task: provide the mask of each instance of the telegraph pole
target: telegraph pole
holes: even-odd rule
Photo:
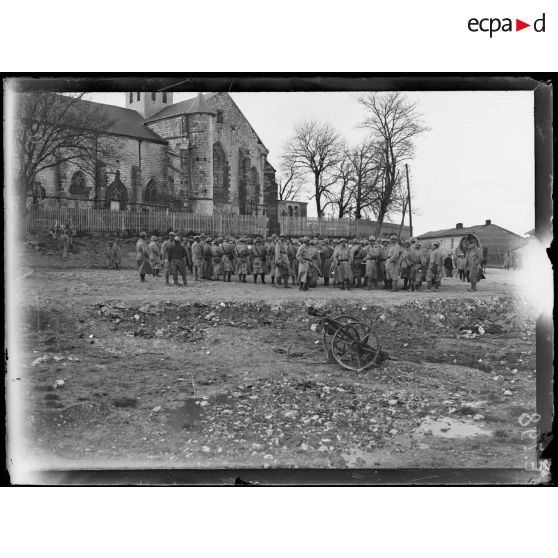
[[[409,181],[408,164],[405,164],[406,170],[407,189],[408,193],[409,216],[410,226],[410,235],[412,238],[413,234],[412,215],[410,188]]]

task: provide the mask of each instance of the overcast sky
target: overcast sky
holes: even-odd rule
[[[429,130],[415,139],[415,158],[410,163],[414,234],[420,234],[432,230],[454,227],[460,221],[466,226],[483,224],[486,219],[521,235],[534,227],[534,171],[533,92],[487,92],[475,91],[470,92],[414,92],[405,94],[410,101],[419,103],[417,108]],[[296,123],[312,117],[329,122],[352,144],[364,138],[366,132],[357,127],[363,116],[363,109],[355,100],[358,94],[349,92],[319,93],[290,92],[278,93],[231,93],[233,98],[269,150],[269,161],[278,169],[282,145],[290,136]],[[89,93],[88,99],[125,107],[125,93]],[[192,93],[174,93],[174,103],[192,97]],[[316,216],[314,199],[309,201],[309,215]]]

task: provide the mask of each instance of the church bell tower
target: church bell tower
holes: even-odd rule
[[[159,91],[155,92],[141,92],[131,92],[125,93],[126,97],[126,108],[133,109],[142,115],[147,120],[168,106],[173,104],[173,92],[163,92]]]

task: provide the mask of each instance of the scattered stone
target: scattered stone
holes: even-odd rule
[[[473,420],[483,420],[485,418],[484,415],[480,414],[476,414],[473,416]]]
[[[125,397],[121,397],[123,398],[119,398],[113,399],[113,405],[116,407],[126,408],[127,407],[133,407],[133,408],[137,407],[137,401],[135,398]]]
[[[264,460],[270,460],[275,459],[272,457],[274,456],[270,454],[266,454],[265,456],[264,454]]]
[[[390,431],[389,429],[389,434],[394,435],[395,435],[399,432],[398,431],[397,429],[391,429]]]
[[[59,379],[55,381],[54,386],[55,389],[59,388],[63,388],[65,384],[64,380],[63,379]]]
[[[207,446],[202,446],[201,450],[205,453],[209,453],[211,451],[209,447]]]
[[[302,451],[306,451],[310,448],[309,447],[306,443],[302,443],[299,447]]]
[[[251,445],[251,449],[257,451],[263,449],[263,445],[258,443],[252,443]]]
[[[152,409],[152,412],[157,413],[161,410],[162,407],[161,406],[157,406]]]
[[[199,405],[201,406],[199,407],[204,407],[210,404],[209,403],[209,402],[204,400],[202,401],[200,401]]]
[[[36,359],[31,363],[31,366],[36,366],[39,364],[41,364],[48,361],[50,357],[48,356],[50,355],[43,355],[43,356]]]
[[[511,396],[513,395],[512,391],[508,390],[505,390],[503,393],[504,396]]]

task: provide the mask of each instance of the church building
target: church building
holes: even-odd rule
[[[94,173],[87,173],[72,160],[41,172],[37,178],[46,195],[45,203],[74,207],[100,207],[118,210],[139,209],[168,209],[188,211],[206,215],[216,212],[245,215],[266,215],[276,220],[278,192],[274,169],[267,159],[268,151],[255,131],[228,93],[223,92],[201,95],[173,104],[173,94],[169,92],[126,92],[126,108],[80,100],[79,106],[94,105],[111,123],[105,135],[115,146],[109,160],[100,160]]]

